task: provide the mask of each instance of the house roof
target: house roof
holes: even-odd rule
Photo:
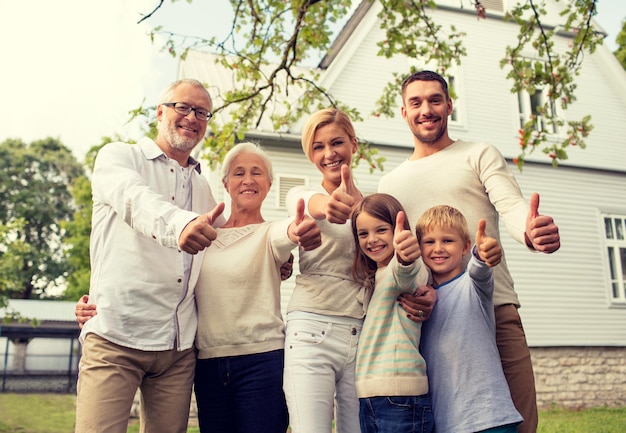
[[[75,321],[75,302],[69,301],[35,300],[29,299],[9,299],[7,308],[0,308],[0,318],[5,316],[9,312],[18,312],[21,317],[37,319],[41,321],[47,320],[50,321]]]
[[[342,28],[337,37],[333,42],[329,50],[329,53],[323,57],[318,66],[321,69],[325,69],[330,65],[346,43],[354,31],[359,25],[362,19],[374,3],[372,1],[364,0],[358,6],[350,18]]]
[[[43,338],[78,338],[80,330],[77,322],[42,321],[37,326],[27,323],[16,323],[6,324],[0,321],[0,337],[5,337],[11,339],[30,339],[38,337]]]
[[[8,313],[17,312],[22,317],[28,319],[37,319],[39,322],[36,326],[31,323],[21,323],[13,322],[7,324],[0,320],[0,337],[5,337],[15,339],[29,339],[37,337],[46,338],[77,338],[80,332],[80,329],[75,319],[74,311],[76,303],[69,301],[34,300],[14,299],[10,299],[7,308],[0,309],[0,317],[4,317]]]

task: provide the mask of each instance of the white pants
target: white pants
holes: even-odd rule
[[[287,315],[284,376],[284,389],[290,416],[290,425],[293,433],[331,433],[333,414],[336,422],[336,433],[360,433],[359,418],[359,400],[356,393],[355,382],[356,353],[363,320],[343,317],[328,316],[310,313],[294,312]]]

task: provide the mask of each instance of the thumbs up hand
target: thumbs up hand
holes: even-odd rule
[[[478,224],[478,228],[476,234],[475,241],[477,253],[480,259],[490,267],[493,267],[500,263],[502,256],[502,251],[501,247],[496,239],[487,236],[485,232],[486,224],[486,220],[480,219]]]
[[[526,222],[525,236],[528,247],[541,252],[548,253],[552,253],[556,251],[560,248],[560,237],[558,227],[554,222],[552,217],[545,215],[540,215],[538,210],[540,199],[538,193],[532,193],[530,200],[530,208]]]
[[[412,263],[420,257],[421,253],[417,239],[410,229],[405,229],[406,214],[402,211],[397,213],[393,242],[393,246],[396,253],[397,260],[403,265],[407,265]]]
[[[354,205],[360,198],[360,193],[354,183],[350,168],[347,164],[341,167],[341,183],[330,196],[324,211],[327,221],[337,224],[345,224],[350,217]]]
[[[223,212],[225,206],[223,202],[217,205],[213,210],[206,214],[197,217],[186,225],[179,238],[179,247],[181,250],[194,255],[203,250],[211,245],[212,241],[216,239],[217,235],[216,231],[212,226],[215,221]]]
[[[289,226],[288,231],[288,235],[291,241],[296,243],[306,251],[313,250],[321,245],[321,232],[314,219],[311,218],[304,213],[305,204],[303,199],[299,199],[297,205],[295,219]]]

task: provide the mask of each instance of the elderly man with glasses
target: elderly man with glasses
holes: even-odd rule
[[[141,388],[141,432],[186,432],[195,364],[194,342],[197,320],[194,290],[198,277],[203,250],[216,238],[215,226],[223,225],[223,204],[217,205],[206,178],[201,175],[199,163],[191,157],[191,152],[204,137],[211,116],[212,102],[208,92],[199,81],[187,79],[172,83],[164,90],[157,108],[158,134],[155,140],[144,138],[134,145],[119,142],[107,144],[98,153],[92,178],[93,214],[90,250],[91,276],[89,300],[91,311],[79,321],[85,322],[80,337],[83,345],[77,390],[76,432],[126,432],[130,412],[136,391]]]

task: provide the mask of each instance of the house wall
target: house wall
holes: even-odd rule
[[[73,348],[71,340],[67,339],[35,338],[30,341],[26,346],[25,351],[25,368],[27,372],[49,372],[53,371],[66,372],[70,369],[73,371],[77,371],[79,355],[79,344],[77,340],[73,340]],[[9,373],[15,371],[14,357],[19,353],[14,343],[9,342],[7,351],[7,338],[0,338],[0,359],[2,359],[2,370],[4,370],[4,363],[6,358],[6,369]],[[70,365],[70,353],[72,353],[72,361]]]
[[[565,119],[578,119],[590,113],[594,127],[584,150],[574,147],[568,148],[569,158],[557,169],[552,168],[549,159],[540,151],[528,156],[523,173],[511,164],[525,197],[536,191],[541,195],[540,212],[553,216],[560,229],[562,248],[553,255],[534,254],[512,240],[502,227],[502,242],[522,305],[520,310],[536,370],[539,403],[544,406],[554,403],[575,407],[598,406],[615,403],[625,404],[623,376],[626,345],[626,305],[611,305],[606,271],[607,263],[600,213],[609,211],[626,214],[626,146],[622,145],[626,132],[626,73],[605,46],[600,46],[593,55],[586,53],[576,89],[578,100],[569,107]],[[455,70],[457,98],[454,102],[460,110],[460,121],[450,127],[451,138],[493,143],[510,160],[519,153],[517,99],[510,91],[511,85],[499,63],[505,52],[505,46],[515,44],[518,27],[495,16],[480,21],[474,13],[453,8],[459,3],[451,0],[447,6],[430,12],[434,19],[444,27],[440,35],[444,37],[450,24],[464,31],[467,54]],[[388,59],[378,57],[376,43],[385,39],[375,17],[381,6],[375,2],[324,74],[323,83],[335,98],[360,110],[364,120],[355,124],[358,138],[377,147],[386,159],[385,172],[397,166],[412,150],[411,135],[399,114],[390,120],[372,113],[374,105],[395,73],[406,73],[411,65],[420,65],[420,60],[398,56]],[[297,143],[286,143],[275,140],[269,147],[277,172],[310,176],[310,183],[319,182],[319,176],[302,154]],[[209,53],[192,53],[187,57],[196,61],[181,65],[181,76],[194,76],[219,86],[228,84],[228,77],[211,63]],[[372,192],[383,173],[370,173],[363,166],[355,173],[360,187],[366,193]],[[282,285],[283,308],[293,288],[292,278]],[[285,211],[273,209],[269,197],[265,216],[282,217]],[[561,35],[555,42],[557,49],[565,49],[571,39]],[[297,137],[302,125],[302,119],[288,131]]]
[[[536,381],[537,401],[539,409],[548,409],[554,405],[568,408],[577,409],[596,407],[621,407],[626,405],[626,348],[620,347],[557,347],[553,348],[531,348],[531,353]]]
[[[513,242],[509,236],[503,236],[502,242],[522,305],[520,310],[530,346],[626,346],[626,305],[612,305],[609,301],[608,261],[603,240],[603,227],[600,213],[612,211],[626,214],[626,174],[565,167],[554,168],[529,164],[516,177],[526,195],[534,191],[540,192],[541,202],[539,211],[553,216],[559,227],[562,245],[560,250],[552,255],[532,254]]]
[[[21,355],[25,356],[24,367],[27,372],[49,372],[54,371],[67,372],[68,370],[77,371],[79,344],[77,339],[59,338],[47,338],[39,337],[31,339],[25,347],[16,347],[16,345],[0,335],[0,369],[10,372],[14,371],[16,356],[20,360]],[[18,313],[20,317],[36,319],[40,321],[74,321],[75,302],[69,301],[36,300],[20,299],[10,299],[7,308],[0,308],[0,319],[11,313]],[[70,352],[72,356],[72,361],[70,366]]]
[[[606,47],[601,46],[592,54],[586,53],[576,89],[577,100],[562,114],[566,120],[591,115],[594,128],[587,140],[587,149],[569,147],[569,159],[554,170],[548,157],[539,151],[527,157],[527,163],[522,173],[512,166],[526,198],[535,190],[541,194],[540,211],[553,216],[561,229],[562,245],[560,251],[553,255],[531,254],[505,234],[502,240],[522,304],[521,312],[531,346],[597,345],[626,346],[626,305],[610,305],[608,296],[607,263],[600,212],[626,213],[626,148],[622,142],[626,132],[626,73]],[[452,24],[466,33],[463,41],[468,53],[453,71],[457,82],[457,97],[453,103],[460,109],[460,121],[449,126],[452,139],[479,140],[493,144],[510,160],[519,153],[517,95],[510,92],[511,82],[506,79],[507,69],[499,66],[507,45],[513,46],[516,42],[518,26],[495,16],[478,20],[473,10],[461,11],[454,1],[441,1],[448,5],[429,12],[437,23],[442,25],[441,37]],[[420,60],[397,56],[391,59],[378,58],[376,43],[385,39],[384,33],[373,18],[382,8],[376,1],[361,23],[356,36],[347,43],[335,61],[341,71],[328,69],[334,80],[329,85],[331,93],[343,102],[358,107],[364,115],[370,113],[386,82],[393,78],[393,73],[405,73],[411,65],[420,65]],[[382,154],[403,153],[402,146],[411,149],[411,138],[403,121],[397,116],[393,119],[370,116],[355,125],[359,136],[378,145]],[[555,48],[563,52],[572,40],[568,35],[555,38]],[[554,16],[545,20],[557,24],[562,17]],[[549,10],[565,6],[551,2]],[[563,134],[554,138],[561,141]],[[386,169],[394,168],[388,162]]]
[[[511,167],[527,198],[533,190],[541,193],[540,211],[553,216],[559,225],[562,241],[562,248],[553,255],[533,254],[513,240],[502,226],[502,241],[522,305],[520,311],[531,350],[536,379],[538,404],[545,409],[554,404],[572,408],[626,404],[626,328],[620,325],[626,321],[626,309],[610,306],[608,300],[608,282],[605,274],[604,259],[605,249],[601,240],[602,226],[599,212],[620,210],[626,213],[626,207],[622,207],[616,197],[626,197],[626,174],[567,167],[554,168],[548,165],[528,163],[521,174],[512,163]],[[310,184],[322,182],[319,174],[303,155],[298,143],[274,142],[261,142],[273,161],[275,174],[308,175]],[[360,188],[367,194],[375,191],[381,172],[370,173],[366,166],[355,169],[355,177]],[[380,147],[380,154],[386,158],[385,172],[391,170],[410,154],[408,149],[387,147]],[[286,217],[286,210],[276,208],[276,191],[273,187],[265,203],[263,212],[267,219],[278,219]],[[284,313],[295,282],[293,277],[281,284],[281,300]],[[297,273],[297,251],[295,268]]]
[[[527,163],[521,174],[512,163],[512,169],[526,198],[535,191],[540,193],[540,212],[553,216],[559,227],[562,243],[561,250],[551,255],[530,253],[527,248],[514,241],[502,226],[502,243],[522,306],[520,310],[530,347],[569,346],[626,346],[626,327],[620,325],[626,322],[626,305],[611,305],[609,301],[609,284],[606,273],[606,249],[602,239],[603,227],[600,213],[609,211],[626,213],[626,174],[569,167],[554,168],[550,165]],[[273,162],[275,174],[308,175],[310,184],[320,184],[321,178],[314,166],[308,162],[297,143],[272,142],[264,145]],[[380,154],[386,158],[385,171],[370,173],[366,166],[355,169],[355,177],[360,188],[365,194],[374,192],[381,176],[396,166],[409,155],[409,149],[380,147]],[[267,219],[287,218],[286,210],[276,208],[276,192],[274,186],[266,199],[263,211]],[[282,300],[285,307],[293,286],[293,280],[283,283]]]

